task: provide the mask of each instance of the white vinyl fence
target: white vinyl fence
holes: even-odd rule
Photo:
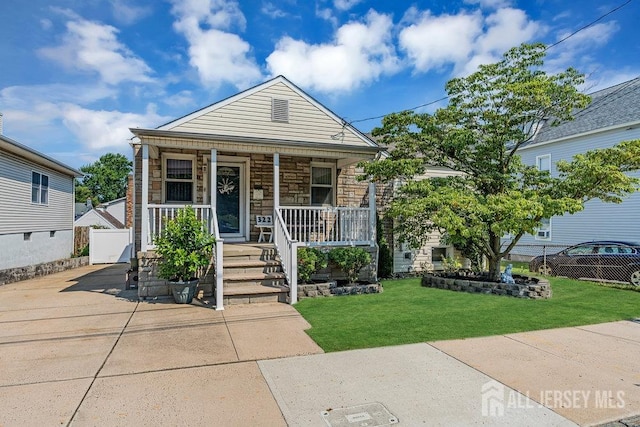
[[[91,228],[89,235],[89,260],[90,264],[129,263],[132,256],[133,240],[132,229],[95,229]]]

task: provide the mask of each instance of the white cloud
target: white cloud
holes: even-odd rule
[[[154,127],[170,119],[160,116],[156,113],[154,104],[149,105],[145,114],[129,113],[117,111],[93,110],[84,108],[75,104],[62,104],[61,109],[61,117],[64,124],[78,139],[83,145],[91,151],[102,151],[108,149],[121,150],[127,146],[132,135],[129,128],[134,127]]]
[[[312,44],[286,37],[279,40],[274,51],[266,58],[267,66],[272,75],[285,75],[298,85],[324,92],[339,91],[348,91],[375,80],[382,74],[391,74],[399,70],[399,63],[391,38],[392,21],[390,16],[370,11],[366,16],[364,22],[349,22],[338,29],[332,43]]]
[[[250,56],[252,46],[236,34],[224,31],[234,28],[242,30],[246,27],[246,19],[240,10],[237,2],[220,0],[174,0],[172,10],[177,19],[173,26],[177,31],[183,34],[189,43],[190,64],[196,69],[203,84],[215,88],[224,83],[230,83],[239,88],[243,88],[260,79],[262,75],[259,68],[254,59]]]
[[[356,5],[362,2],[364,0],[334,0],[334,5],[336,9],[343,11],[349,10],[350,9]]]
[[[523,10],[510,8],[502,8],[485,18],[485,23],[486,31],[476,40],[473,54],[466,64],[457,64],[456,71],[457,75],[467,75],[477,70],[478,65],[492,63],[500,60],[504,52],[513,47],[532,40],[546,32],[546,28],[537,22],[529,20],[526,14]]]
[[[466,75],[476,70],[478,65],[497,62],[505,51],[512,47],[528,41],[544,32],[545,28],[538,23],[529,19],[524,11],[507,7],[499,9],[485,17],[479,10],[473,13],[462,11],[455,15],[445,15],[434,16],[428,11],[421,12],[411,8],[406,12],[404,20],[407,26],[400,31],[399,44],[417,72],[426,72],[451,65],[456,75]]]
[[[136,82],[152,82],[152,78],[149,76],[152,71],[148,65],[141,59],[137,57],[124,45],[118,41],[117,36],[118,30],[111,26],[81,19],[68,21],[66,25],[67,30],[60,45],[38,50],[41,55],[70,69],[99,74],[103,82],[114,85],[127,81]]]
[[[479,12],[473,13],[462,12],[457,15],[447,15],[433,16],[427,11],[418,16],[418,20],[401,31],[399,37],[399,45],[406,53],[417,71],[426,71],[439,68],[447,64],[465,62],[474,49],[475,41],[482,31],[482,16]]]
[[[615,33],[619,30],[619,24],[615,21],[596,24],[579,32],[555,46],[548,51],[548,58],[545,64],[548,69],[552,72],[557,72],[570,66],[579,69],[586,69],[598,67],[590,52],[607,44]],[[568,31],[563,31],[558,33],[557,38],[559,42],[572,33]]]
[[[273,3],[269,2],[263,3],[263,4],[261,8],[261,12],[266,15],[273,19],[281,18],[287,16],[287,13],[280,9],[276,7]]]
[[[492,9],[498,9],[498,8],[510,6],[512,2],[511,0],[464,0],[464,3],[469,4],[478,4],[481,8]]]
[[[141,7],[130,4],[128,0],[110,0],[113,8],[113,16],[117,21],[127,25],[131,25],[142,18],[150,14],[152,11],[150,7]]]

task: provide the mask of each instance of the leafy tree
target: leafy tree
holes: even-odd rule
[[[75,179],[75,202],[80,203],[86,203],[87,199],[91,199],[93,205],[99,204],[98,199],[92,195],[91,190],[87,187],[81,184],[79,180]]]
[[[79,169],[86,175],[80,181],[80,187],[85,187],[89,190],[89,194],[100,203],[110,201],[119,198],[124,197],[126,193],[127,178],[132,169],[132,162],[127,159],[124,155],[120,154],[107,153],[100,157],[100,159],[91,164],[83,166]],[[85,190],[79,191],[85,194]],[[87,201],[85,196],[84,201]]]
[[[541,69],[545,55],[545,45],[525,45],[508,50],[498,63],[480,66],[478,71],[467,77],[451,79],[446,86],[450,104],[431,114],[406,111],[384,117],[382,128],[374,129],[374,135],[382,136],[382,145],[396,145],[389,159],[365,164],[365,171],[373,178],[385,181],[399,178],[405,182],[389,210],[390,216],[403,219],[397,222],[400,238],[414,247],[420,247],[433,229],[443,232],[446,241],[469,252],[482,254],[488,261],[489,273],[495,280],[499,279],[501,259],[508,254],[524,234],[535,232],[542,219],[583,210],[585,202],[597,198],[607,202],[620,203],[625,196],[637,190],[640,180],[624,173],[640,168],[640,141],[624,142],[612,148],[592,151],[576,156],[571,162],[560,161],[555,165],[559,173],[557,177],[522,163],[516,150],[532,138],[546,119],[555,124],[572,119],[572,112],[588,105],[590,98],[578,92],[577,87],[584,82],[584,77],[572,68],[556,74],[548,74]],[[455,172],[453,176],[424,179],[419,179],[428,167],[447,167]],[[504,244],[503,237],[507,235],[513,236]]]

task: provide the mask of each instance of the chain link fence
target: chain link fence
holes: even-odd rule
[[[565,245],[516,245],[506,260],[537,274],[549,276],[560,276],[577,279],[623,283],[629,283],[635,286],[640,286],[640,246],[636,246],[618,242],[590,242],[571,246]]]

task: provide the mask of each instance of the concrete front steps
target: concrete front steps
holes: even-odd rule
[[[287,302],[289,289],[286,285],[285,275],[282,271],[281,263],[277,258],[275,247],[271,244],[245,243],[241,244],[224,244],[223,271],[223,303],[227,305],[268,302]]]

